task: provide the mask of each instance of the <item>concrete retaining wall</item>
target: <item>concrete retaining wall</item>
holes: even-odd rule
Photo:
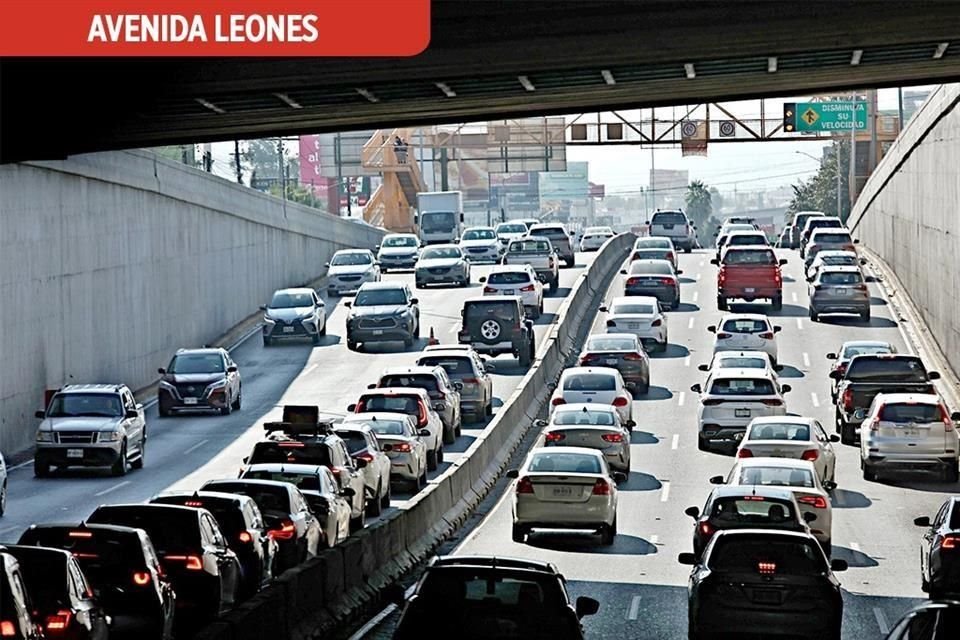
[[[913,118],[868,181],[851,214],[850,223],[856,237],[893,270],[915,304],[954,371],[960,370],[960,316],[955,295],[960,289],[960,185],[960,111],[956,108],[960,99],[960,85],[943,85],[936,90]]]
[[[331,630],[356,617],[377,602],[377,592],[427,557],[443,539],[460,527],[505,470],[505,466],[551,394],[546,383],[555,381],[577,353],[602,297],[633,244],[634,236],[626,233],[607,241],[589,270],[581,274],[558,313],[558,318],[529,371],[483,432],[456,462],[399,510],[351,537],[347,542],[290,571],[275,584],[232,613],[205,629],[196,640],[239,640],[256,637],[257,631],[273,624],[272,638],[328,638]]]
[[[140,150],[75,156],[65,161],[0,165],[0,363],[0,450],[10,454],[31,445],[37,425],[32,413],[42,406],[43,390],[71,382],[123,382],[135,389],[150,384],[176,348],[208,343],[267,301],[274,289],[311,281],[326,271],[323,266],[335,250],[346,247],[374,247],[382,232],[332,217],[313,209],[280,200]]]

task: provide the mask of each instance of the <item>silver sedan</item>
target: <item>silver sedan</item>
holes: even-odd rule
[[[550,422],[538,421],[535,425],[545,427],[542,446],[570,446],[591,448],[600,451],[612,469],[628,473],[630,469],[630,438],[629,425],[622,424],[616,408],[611,405],[589,404],[571,404],[558,407],[551,416]]]

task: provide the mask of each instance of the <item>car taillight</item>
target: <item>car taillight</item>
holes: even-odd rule
[[[747,448],[742,448],[738,450],[737,455],[738,458],[749,458],[754,456],[751,450]]]
[[[68,533],[68,537],[73,538],[92,538],[92,532],[88,531],[71,531]]]
[[[240,532],[238,537],[239,541],[246,544],[252,542],[252,537],[249,532],[245,531]]]
[[[732,337],[732,334],[722,332],[717,334],[717,339],[727,339]]]
[[[612,404],[616,407],[623,407],[628,405],[630,401],[627,397],[623,396],[615,398]]]
[[[410,443],[405,442],[401,442],[393,445],[391,450],[395,452],[408,453],[412,451],[412,447]]]
[[[762,403],[766,406],[772,406],[777,407],[783,405],[783,401],[779,399],[765,399]]]
[[[940,545],[942,549],[948,549],[952,550],[955,549],[960,548],[960,537],[956,536],[945,536],[942,541],[941,545]]]
[[[134,584],[140,586],[144,586],[148,585],[151,581],[151,574],[148,572],[134,572],[132,577]]]
[[[836,368],[838,375],[842,377],[845,373],[847,366],[846,364],[838,364]]]
[[[526,476],[519,479],[515,490],[517,494],[533,494],[534,490],[532,482],[529,477]]]
[[[665,254],[664,259],[671,261],[675,260],[674,259],[674,254],[671,252],[669,252]]]
[[[422,401],[418,401],[418,422],[417,424],[418,428],[423,428],[427,426],[428,422],[428,412],[427,408]]]
[[[548,267],[552,269],[555,263],[554,258],[552,257],[550,257],[548,261]]]
[[[610,495],[611,490],[610,485],[607,481],[601,478],[598,478],[595,483],[592,492],[593,495]]]
[[[65,609],[60,610],[54,615],[47,616],[45,623],[45,629],[47,632],[58,633],[65,631],[69,625],[72,615],[72,611]]]
[[[776,563],[770,562],[757,562],[757,568],[758,572],[762,575],[771,575],[775,574],[776,570]]]
[[[846,411],[851,411],[853,408],[853,393],[852,389],[848,388],[843,391],[842,397],[842,402],[843,406]]]
[[[471,377],[467,377],[469,378],[464,378],[460,381],[464,384],[479,384],[479,379]]]
[[[639,278],[628,278],[626,282],[626,285],[631,286],[636,284],[639,282]]]
[[[798,502],[805,504],[810,505],[818,509],[823,509],[827,508],[827,503],[826,499],[822,496],[803,496],[798,498]]]
[[[715,529],[709,522],[705,521],[700,523],[699,527],[701,535],[708,537],[712,536],[715,531]]]
[[[717,399],[707,399],[702,401],[703,406],[714,406],[719,405],[723,403],[723,400]]]
[[[551,404],[554,406],[558,406],[564,404],[565,404],[565,402],[564,398],[560,397],[556,397],[552,399]]]
[[[623,356],[623,360],[630,361],[644,361],[644,356],[639,353],[628,353]]]
[[[771,332],[764,332],[759,334],[760,339],[770,340],[774,339],[774,334]]]
[[[565,438],[565,434],[560,432],[548,432],[545,436],[546,442],[562,442]]]
[[[855,245],[852,244],[842,245],[842,250],[849,251],[855,251]]]
[[[531,292],[535,291],[535,286],[532,284],[519,288],[520,292]]]
[[[674,280],[670,278],[661,278],[659,283],[674,286],[675,284]]]
[[[17,635],[16,630],[14,623],[10,621],[5,620],[0,622],[0,636],[5,637],[13,637]]]
[[[366,400],[362,400],[357,403],[357,405],[355,409],[355,413],[361,413],[365,411]]]
[[[185,563],[185,567],[189,570],[202,570],[203,566],[202,560],[199,556],[191,555],[166,555],[163,559],[169,562],[173,561],[177,562],[181,561]]]
[[[660,319],[656,319],[658,320],[654,320],[651,324],[652,327],[657,327],[662,325],[662,320]]]
[[[810,449],[805,451],[804,451],[801,457],[802,460],[815,461],[819,458],[819,449]]]
[[[622,443],[624,440],[623,435],[619,433],[613,433],[611,434],[602,434],[600,438],[606,442],[615,443]]]
[[[865,284],[858,284],[853,287],[853,288],[858,291],[865,292],[869,289],[868,288]]]
[[[493,287],[487,286],[485,286],[483,290],[484,293],[496,293],[497,289]]]
[[[954,426],[947,409],[942,403],[940,409],[941,414],[945,432],[951,432],[954,430]]]
[[[294,538],[296,533],[296,528],[294,523],[290,520],[286,520],[281,523],[281,526],[275,529],[271,529],[268,534],[272,539],[279,540],[290,540]]]
[[[726,267],[722,265],[718,273],[718,282],[721,286],[723,284],[726,278]]]
[[[277,444],[281,448],[304,448],[306,443],[300,442],[292,442],[286,441],[288,442],[281,442]]]

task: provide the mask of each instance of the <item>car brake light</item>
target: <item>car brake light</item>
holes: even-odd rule
[[[479,379],[471,377],[467,378],[464,378],[460,381],[464,384],[479,384]]]
[[[798,498],[798,502],[805,504],[810,505],[818,509],[823,509],[827,508],[827,504],[826,499],[822,496],[803,496]]]
[[[545,434],[545,440],[548,442],[559,442],[565,440],[565,434],[561,432],[549,432]]]
[[[551,404],[554,406],[565,404],[565,402],[564,398],[560,397],[556,397],[552,399]]]
[[[305,444],[301,442],[281,442],[277,444],[281,448],[304,448]]]
[[[947,409],[942,403],[940,409],[941,414],[945,432],[951,432],[954,430],[954,426]]]
[[[836,369],[837,373],[841,376],[845,373],[847,367],[846,363],[837,365]]]
[[[595,483],[592,492],[593,495],[610,495],[611,490],[610,486],[608,482],[602,478],[598,478]]]
[[[743,499],[747,501],[765,501],[765,496],[760,496],[750,495],[748,496],[743,496]]]
[[[535,286],[532,284],[519,288],[520,292],[531,292],[535,291]]]
[[[419,428],[423,428],[427,426],[428,422],[428,412],[426,407],[422,401],[418,399],[418,421],[417,425]]]
[[[188,507],[193,507],[198,508],[203,506],[203,503],[201,501],[190,500],[186,501],[185,501],[184,505]]]
[[[151,580],[151,573],[143,571],[145,572],[133,572],[133,581],[135,585],[141,586],[145,586],[149,584]]]
[[[699,524],[700,531],[702,535],[708,537],[712,536],[715,531],[715,529],[709,522],[705,521]]]
[[[628,278],[626,282],[626,286],[631,286],[636,284],[639,282],[639,278]]]
[[[783,401],[779,399],[765,399],[762,403],[766,406],[771,406],[778,407],[783,405]]]
[[[717,339],[728,339],[732,337],[732,334],[722,332],[717,334]]]
[[[411,444],[406,442],[403,442],[392,445],[392,451],[396,452],[407,453],[411,452],[412,450]]]
[[[652,327],[657,327],[662,325],[662,320],[660,319],[656,319],[658,320],[654,320],[651,324]]]
[[[289,520],[286,520],[282,522],[280,527],[269,531],[268,535],[273,539],[278,540],[290,540],[294,538],[296,533],[296,528],[293,522]]]
[[[355,459],[361,459],[367,462],[368,464],[374,462],[374,456],[370,453],[365,451],[355,455]]]
[[[846,388],[842,395],[842,403],[846,411],[851,411],[853,408],[853,392],[851,388]]]
[[[252,542],[252,537],[249,532],[245,531],[241,531],[238,537],[239,541],[243,543],[248,543]]]
[[[623,356],[623,360],[630,361],[644,361],[644,356],[639,353],[628,353]]]
[[[16,630],[14,624],[10,621],[5,620],[0,623],[0,636],[5,637],[13,637],[17,635]]]
[[[485,286],[483,290],[484,293],[496,293],[497,289],[493,287],[487,286]]]
[[[619,433],[613,433],[611,434],[602,434],[600,438],[606,442],[615,443],[622,443],[624,440],[623,435]]]
[[[630,401],[626,396],[620,396],[615,399],[612,404],[616,407],[623,407],[628,405]]]
[[[72,531],[68,533],[68,537],[73,538],[91,538],[93,534],[88,531]]]
[[[774,339],[774,334],[771,332],[764,332],[759,334],[760,339],[770,340]]]
[[[187,569],[190,570],[202,570],[203,566],[202,560],[199,556],[191,555],[168,555],[163,558],[167,561],[180,561],[184,562]]]
[[[660,281],[661,284],[671,285],[672,286],[675,284],[673,279],[671,278],[661,278]]]
[[[855,290],[865,292],[869,289],[868,288],[865,284],[858,284],[853,287]]]
[[[532,482],[529,477],[524,477],[520,478],[517,484],[516,489],[516,494],[533,494],[534,490]]]
[[[758,572],[762,575],[771,575],[775,574],[776,570],[776,563],[768,562],[758,562],[757,567]]]
[[[737,455],[738,458],[746,458],[753,457],[753,454],[751,450],[746,448],[742,448],[738,450]]]
[[[49,632],[61,632],[66,630],[69,625],[72,615],[72,611],[65,609],[63,609],[58,611],[55,615],[47,616],[45,623],[45,629]]]
[[[802,460],[815,461],[819,458],[819,449],[810,449],[805,451],[804,451],[801,457]]]
[[[664,257],[664,259],[672,261],[674,260],[674,254],[671,252],[667,252]]]
[[[365,411],[366,401],[364,400],[360,400],[357,404],[355,411],[357,413],[361,413]]]
[[[955,549],[960,547],[960,537],[954,536],[945,536],[942,541],[941,546],[942,549]]]

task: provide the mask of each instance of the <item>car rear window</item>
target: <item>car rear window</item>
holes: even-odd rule
[[[390,374],[382,377],[379,386],[384,387],[402,387],[421,388],[431,392],[435,392],[439,390],[438,383],[434,376],[423,374]]]
[[[960,529],[960,506],[956,503],[954,503],[952,510],[951,520],[949,525],[951,529],[957,530]]]
[[[714,501],[709,518],[719,525],[755,525],[759,527],[788,523],[797,522],[797,517],[792,502],[761,496],[751,495],[749,496],[735,496],[718,498]]]
[[[722,324],[722,332],[746,334],[760,333],[769,331],[769,326],[765,320],[755,319],[728,319]]]
[[[423,356],[418,361],[418,365],[423,366],[439,366],[445,370],[449,377],[457,377],[472,376],[473,372],[471,362],[469,357],[442,356]]]
[[[261,442],[256,444],[252,453],[247,460],[248,464],[272,464],[279,463],[308,464],[324,466],[330,465],[331,461],[328,447],[321,443],[307,443],[296,441],[288,442]]]
[[[907,357],[892,357],[860,356],[851,360],[846,373],[846,379],[850,381],[863,382],[878,380],[905,382],[927,382],[927,377],[925,369],[920,359]]]
[[[320,490],[320,482],[317,474],[307,474],[276,470],[277,471],[257,469],[244,472],[243,479],[265,480],[290,483],[302,490],[309,490],[316,491]]]
[[[849,359],[857,355],[884,354],[893,353],[890,345],[858,345],[856,346],[849,346],[844,349],[842,356],[845,359]]]
[[[642,275],[646,274],[659,275],[673,275],[673,269],[669,262],[633,262],[630,267],[630,273],[633,275]]]
[[[636,344],[634,340],[629,338],[618,338],[596,337],[589,340],[587,344],[587,351],[630,351],[636,349]]]
[[[508,224],[501,224],[496,227],[496,231],[499,235],[499,233],[527,233],[527,226],[519,223],[510,223]]]
[[[143,570],[146,566],[146,561],[139,537],[133,532],[106,531],[97,528],[47,527],[30,528],[21,536],[19,544],[58,548],[72,553],[80,565],[85,575],[96,589],[111,584],[127,582],[134,571]]]
[[[816,576],[828,571],[824,555],[815,542],[808,540],[779,540],[769,536],[748,537],[744,536],[724,536],[716,541],[710,554],[708,563],[711,569],[718,571],[756,574],[773,576],[780,575]]]
[[[492,285],[515,284],[521,284],[530,282],[531,278],[529,273],[525,272],[497,272],[489,274],[488,283]]]
[[[361,401],[362,406],[358,412],[378,412],[376,411],[403,413],[410,415],[416,415],[419,411],[419,406],[416,397],[412,396],[398,395],[369,395],[363,397]]]
[[[686,216],[682,213],[678,212],[659,212],[654,214],[651,220],[651,225],[661,225],[665,224],[682,225],[686,224],[687,222]]]
[[[904,423],[928,423],[944,421],[947,417],[944,413],[940,405],[924,403],[889,403],[883,405],[879,413],[880,420],[885,422]]]
[[[344,441],[350,454],[353,454],[362,451],[368,447],[368,443],[363,433],[355,431],[343,430],[338,429],[337,433]]]
[[[776,394],[771,380],[765,379],[731,378],[720,378],[713,381],[710,393],[714,395],[754,395],[759,396]]]
[[[771,251],[754,250],[730,250],[724,255],[723,262],[724,265],[778,265],[775,254]]]
[[[213,499],[196,496],[176,496],[167,498],[162,497],[154,502],[165,504],[173,504],[185,506],[204,508],[212,514],[220,527],[223,534],[229,538],[247,528],[239,506],[222,499]]]
[[[371,428],[374,433],[378,435],[402,435],[406,434],[403,422],[396,420],[377,419],[379,420],[371,420],[358,423],[351,422],[351,424],[363,424]]]
[[[204,485],[203,490],[231,493],[248,496],[254,500],[261,512],[273,514],[290,514],[290,498],[286,486],[226,481],[214,481]]]
[[[858,272],[822,272],[820,278],[821,284],[836,285],[854,285],[863,283],[862,275]]]
[[[199,522],[195,511],[171,508],[136,506],[108,506],[99,507],[89,518],[87,522],[117,525],[143,529],[148,535],[159,554],[175,551],[196,549],[201,542]]]
[[[739,368],[737,369],[747,368],[766,369],[768,362],[765,358],[757,357],[747,357],[737,356],[735,357],[728,357],[720,358],[717,366],[720,368]]]
[[[811,230],[822,228],[838,228],[843,226],[842,222],[838,219],[823,217],[814,217],[809,220],[807,224],[807,229],[813,231]]]
[[[649,238],[641,238],[635,241],[634,249],[659,248],[672,249],[673,245],[671,240],[667,238],[660,238],[652,237],[654,238],[647,237]]]
[[[543,452],[535,455],[529,466],[529,471],[534,472],[590,473],[601,473],[601,465],[598,458],[578,453]]]
[[[671,252],[669,249],[659,248],[642,248],[634,251],[632,258],[633,260],[650,259],[666,259]]]
[[[549,238],[552,240],[558,239],[567,240],[568,236],[565,230],[561,228],[557,228],[535,228],[530,230],[530,235],[535,236],[540,236]]]
[[[585,425],[612,426],[615,424],[614,413],[608,411],[586,410],[568,410],[566,411],[559,411],[554,415],[553,424],[558,425]]]
[[[489,316],[512,318],[516,309],[516,303],[508,301],[498,302],[474,302],[467,304],[465,308],[467,318],[481,318]]]
[[[564,379],[563,389],[571,391],[612,391],[616,390],[616,381],[613,375],[594,373],[582,373],[568,376]]]
[[[821,261],[823,264],[831,266],[856,266],[858,262],[857,256],[847,255],[832,255],[830,256],[822,256]]]
[[[648,314],[646,315],[654,314],[656,311],[653,305],[645,304],[634,304],[620,304],[613,307],[612,312],[614,314]]]
[[[760,234],[743,234],[745,235],[736,234],[729,237],[728,244],[732,246],[743,245],[762,245],[767,243],[766,237]]]
[[[752,427],[747,439],[752,441],[775,440],[785,440],[806,441],[810,441],[810,429],[809,425],[792,423],[763,423]]]
[[[811,488],[815,487],[813,476],[809,469],[784,467],[747,466],[740,468],[739,485],[747,485],[784,486],[803,488]]]
[[[814,242],[821,244],[847,244],[852,243],[852,239],[850,233],[830,233],[818,232],[813,236]]]

